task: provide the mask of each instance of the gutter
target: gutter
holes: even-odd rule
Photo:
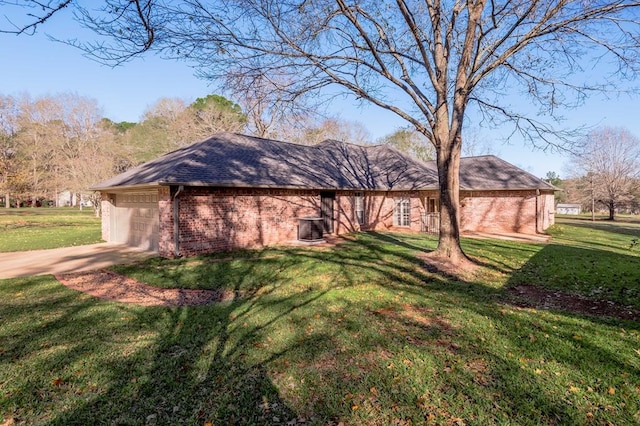
[[[173,197],[173,214],[174,230],[173,228],[174,234],[174,255],[177,257],[182,257],[179,246],[179,202],[178,195],[184,190],[184,186],[180,185],[177,191]]]
[[[536,224],[535,226],[536,234],[541,233],[540,231],[539,220],[539,207],[540,189],[536,189],[536,195],[535,200],[536,198],[535,207],[535,218]]]

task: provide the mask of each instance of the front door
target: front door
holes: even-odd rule
[[[321,198],[321,216],[323,220],[324,233],[333,233],[334,209],[335,192],[321,192],[320,196]]]

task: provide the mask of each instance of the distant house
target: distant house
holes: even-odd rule
[[[423,232],[436,230],[439,206],[438,180],[435,162],[419,162],[386,145],[360,146],[329,140],[314,146],[306,146],[230,133],[220,133],[206,140],[179,149],[98,184],[92,188],[102,192],[102,229],[104,239],[156,250],[161,256],[168,257],[278,244],[295,240],[308,221],[330,234],[342,234],[366,230],[394,230]],[[542,231],[553,223],[554,187],[526,172],[494,156],[463,158],[460,165],[461,231],[536,233]]]
[[[83,207],[91,207],[92,203],[90,199],[84,198],[82,193],[72,192],[68,190],[64,190],[56,194],[57,200],[56,206],[61,207],[75,207],[80,206],[81,203]]]
[[[579,204],[560,203],[556,205],[556,213],[558,214],[573,215],[577,215],[581,214],[582,210],[581,205]]]

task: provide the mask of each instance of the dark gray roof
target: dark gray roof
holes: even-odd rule
[[[411,159],[387,145],[361,146],[328,140],[314,146],[307,146],[230,133],[219,133],[206,140],[186,146],[96,185],[91,189],[102,190],[114,188],[168,185],[319,189],[386,190],[403,190],[436,189],[438,180],[435,162],[425,163]],[[493,156],[467,158],[461,160],[461,189],[514,189],[537,188],[554,189],[549,185],[518,168]]]
[[[557,189],[552,185],[533,175],[493,155],[461,158],[460,169],[460,187],[464,190],[509,190],[530,189],[553,190]]]
[[[328,140],[314,146],[307,146],[229,133],[220,133],[206,140],[179,149],[98,184],[92,189],[106,189],[116,187],[163,185],[288,188],[405,190],[432,188],[437,185],[437,174],[435,169],[405,156],[387,145],[365,147]]]

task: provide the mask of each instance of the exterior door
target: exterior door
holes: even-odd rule
[[[124,243],[128,245],[142,248],[146,250],[150,250],[157,251],[159,239],[159,216],[157,191],[147,192],[125,193],[115,195],[115,205],[112,213],[111,222],[111,242]]]
[[[321,216],[323,220],[324,233],[334,233],[334,208],[335,192],[321,192],[320,196],[321,198]]]

